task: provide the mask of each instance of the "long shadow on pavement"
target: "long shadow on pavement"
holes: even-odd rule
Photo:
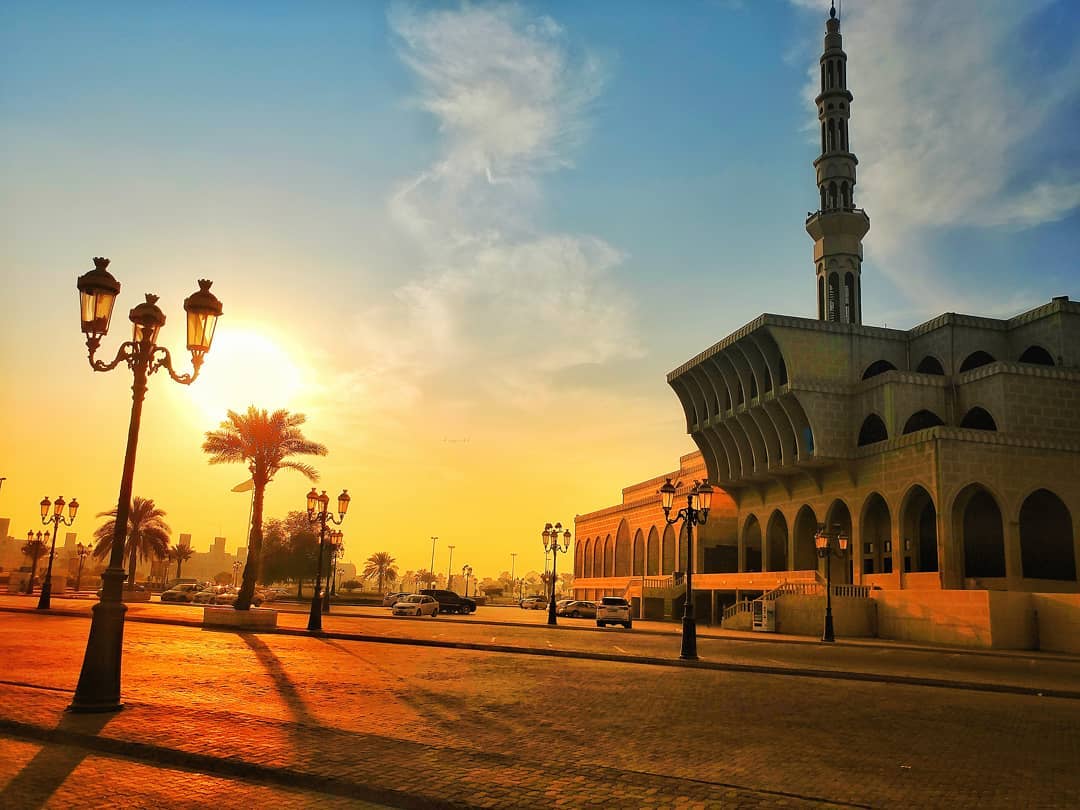
[[[297,722],[309,725],[319,725],[320,721],[312,714],[296,686],[275,654],[256,634],[242,632],[237,634],[252,650],[271,678],[279,694]]]
[[[61,745],[49,742],[41,742],[42,748],[34,756],[0,792],[0,808],[37,808],[45,806],[51,796],[92,752],[84,747]],[[111,714],[64,714],[58,724],[57,731],[96,736],[115,715]]]

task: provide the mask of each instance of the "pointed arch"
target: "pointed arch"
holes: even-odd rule
[[[916,369],[918,373],[930,374],[944,376],[945,372],[942,364],[938,358],[932,355],[926,355],[919,363]]]
[[[642,531],[639,527],[635,532],[633,540],[632,553],[632,576],[644,576],[646,558],[645,539]]]
[[[670,524],[666,525],[662,537],[662,553],[661,562],[662,566],[661,573],[667,575],[674,573],[676,556],[675,549],[675,544],[676,540],[674,530]]]
[[[759,572],[763,570],[762,539],[762,531],[760,523],[755,514],[750,514],[744,522],[742,535],[743,539],[744,561],[742,572]]]
[[[894,364],[887,360],[880,359],[870,364],[865,370],[862,376],[863,380],[869,379],[889,371],[893,371],[897,370]]]
[[[929,410],[923,409],[912,414],[905,423],[902,432],[904,435],[928,428],[945,424],[943,420],[936,414]]]
[[[1038,345],[1032,345],[1025,349],[1019,358],[1019,362],[1024,363],[1048,366],[1054,366],[1055,364],[1052,356],[1046,349]]]
[[[1002,514],[996,497],[981,483],[973,483],[962,489],[954,501],[952,512],[953,537],[958,539],[963,551],[963,569],[965,578],[997,578],[1006,576],[1006,565]]]
[[[609,533],[605,538],[604,544],[602,576],[608,577],[614,575],[614,541]]]
[[[793,560],[794,570],[816,570],[818,566],[818,558],[814,538],[818,528],[818,521],[813,509],[808,505],[804,505],[799,510],[796,516],[793,535],[794,555]]]
[[[1028,578],[1073,581],[1078,580],[1073,537],[1072,518],[1063,501],[1054,493],[1046,489],[1038,489],[1030,494],[1023,502],[1019,514],[1019,528],[1023,577]]]
[[[857,445],[861,447],[871,444],[887,440],[888,434],[885,424],[877,414],[873,413],[867,416],[862,424],[858,437]]]
[[[591,576],[596,577],[601,577],[605,576],[604,569],[604,553],[603,542],[600,537],[596,537],[593,542],[593,563],[591,572]]]
[[[769,571],[782,571],[788,569],[788,545],[789,541],[787,521],[780,509],[775,509],[769,519],[766,529],[766,543],[765,569]]]
[[[914,484],[905,494],[901,502],[900,517],[900,534],[903,547],[905,571],[933,572],[938,570],[937,512],[933,499],[927,488],[920,484]]]
[[[958,372],[963,373],[996,361],[994,357],[985,351],[979,350],[968,355],[961,364]]]
[[[862,544],[863,574],[889,573],[893,571],[892,527],[891,514],[887,503],[880,493],[874,492],[869,495],[863,504],[859,534]]]
[[[960,423],[960,427],[971,429],[991,431],[997,431],[996,423],[991,414],[981,407],[973,407],[965,414]]]
[[[577,550],[575,562],[575,576],[584,577],[591,576],[588,569],[589,557],[589,538],[583,541],[579,541],[577,545]]]
[[[616,534],[614,550],[614,562],[611,576],[631,576],[632,553],[631,540],[628,523],[624,517],[619,523]]]
[[[661,574],[660,565],[660,538],[656,526],[652,526],[649,531],[647,542],[647,557],[646,576],[657,576]]]

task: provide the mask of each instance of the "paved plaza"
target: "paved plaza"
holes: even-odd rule
[[[133,606],[125,632],[124,711],[108,715],[66,715],[89,630],[88,601],[56,600],[53,612],[37,613],[23,597],[1,597],[0,648],[6,653],[0,693],[0,808],[14,807],[428,807],[1080,807],[1080,660],[1062,656],[916,650],[888,644],[755,642],[702,634],[700,668],[677,663],[678,637],[670,624],[600,631],[581,621],[547,629],[540,617],[509,609],[481,608],[474,617],[393,620],[377,609],[337,611],[326,619],[322,638],[305,633],[303,610],[281,613],[282,633],[257,635],[202,630],[199,609],[154,604]]]

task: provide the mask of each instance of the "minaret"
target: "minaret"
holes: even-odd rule
[[[862,239],[870,229],[869,216],[862,210],[854,207],[857,158],[850,150],[848,121],[853,97],[847,88],[846,54],[842,49],[840,25],[834,5],[827,20],[823,54],[820,59],[821,91],[815,100],[821,127],[821,154],[814,162],[820,201],[820,209],[807,217],[806,230],[814,240],[814,259],[817,283],[818,319],[855,324],[862,324],[861,283]]]

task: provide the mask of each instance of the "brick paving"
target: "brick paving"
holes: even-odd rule
[[[0,645],[7,663],[0,677],[0,806],[75,806],[75,798],[99,785],[89,806],[158,806],[174,785],[220,806],[252,807],[264,795],[281,807],[382,805],[406,807],[785,807],[818,806],[965,807],[1080,807],[1080,701],[898,685],[753,674],[290,636],[208,632],[189,627],[128,623],[125,639],[125,712],[106,716],[65,715],[89,626],[84,618],[0,613]],[[109,773],[109,790],[101,794],[101,773]],[[592,633],[605,645],[613,637]]]

